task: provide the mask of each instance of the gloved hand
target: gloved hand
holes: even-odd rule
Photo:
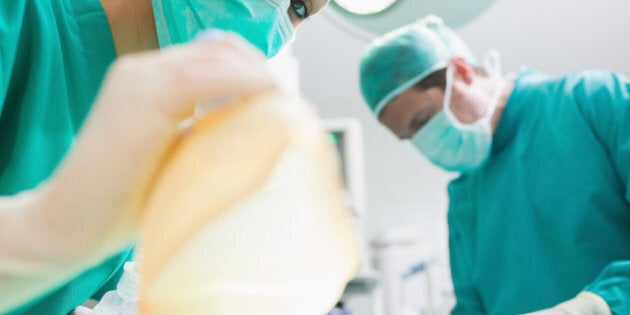
[[[599,296],[590,292],[582,292],[577,296],[570,300],[566,301],[551,308],[531,313],[525,314],[526,315],[611,315],[610,309],[605,301]]]
[[[275,89],[275,84],[267,72],[264,57],[254,48],[236,35],[221,34],[212,41],[201,41],[156,52],[148,52],[119,58],[110,69],[92,110],[77,139],[76,144],[51,178],[36,189],[14,196],[0,198],[0,312],[22,303],[46,291],[119,250],[133,240],[141,213],[143,198],[164,154],[179,135],[178,123],[191,115],[197,103],[225,95],[243,97]]]

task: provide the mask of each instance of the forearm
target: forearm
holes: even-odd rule
[[[133,239],[138,223],[142,200],[161,159],[176,136],[176,132],[172,132],[170,137],[155,137],[156,128],[147,128],[122,138],[101,128],[99,120],[92,120],[86,127],[75,147],[52,178],[35,189],[12,196],[0,197],[0,314],[22,304],[52,289],[119,250]]]
[[[35,189],[12,196],[0,197],[0,268],[0,272],[18,272],[20,268],[31,274],[37,269],[46,270],[50,264],[66,264],[80,261],[84,263],[104,258],[126,245],[132,238],[136,229],[144,196],[163,158],[177,135],[177,123],[154,115],[141,115],[140,109],[122,111],[116,108],[116,100],[100,99],[109,106],[96,105],[71,151],[51,178]]]
[[[23,192],[16,196],[0,197],[0,313],[3,313],[28,301],[55,287],[82,270],[80,263],[65,259],[57,253],[67,244],[59,243],[49,237],[50,233],[44,228],[46,220],[41,216],[45,204],[41,198],[44,187],[30,191]]]
[[[144,196],[162,160],[177,134],[175,124],[157,123],[149,117],[143,117],[139,114],[122,117],[111,117],[105,108],[97,108],[79,137],[77,145],[51,180],[51,186],[46,193],[46,198],[52,207],[44,214],[51,237],[62,237],[55,242],[71,244],[67,252],[60,253],[65,257],[82,258],[88,256],[99,258],[112,254],[128,243],[135,233],[140,215]]]
[[[47,251],[41,246],[52,241],[47,239],[47,233],[41,227],[46,219],[40,218],[42,189],[29,190],[13,196],[0,197],[0,272],[5,278],[9,275],[41,274],[46,272],[54,265],[58,263],[56,257],[50,257]]]

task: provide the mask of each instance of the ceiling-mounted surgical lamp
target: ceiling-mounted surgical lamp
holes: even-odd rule
[[[417,20],[427,15],[432,14],[442,17],[449,26],[457,28],[473,20],[492,5],[496,0],[331,0],[331,9],[325,15],[336,24],[358,36],[364,39],[369,39],[388,32],[394,29]]]
[[[374,14],[381,12],[386,9],[398,1],[396,0],[340,0],[335,0],[334,3],[340,7],[348,12],[361,15]]]

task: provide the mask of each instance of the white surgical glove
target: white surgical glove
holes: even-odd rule
[[[143,204],[145,194],[164,156],[180,134],[178,123],[192,115],[195,104],[218,97],[229,96],[243,97],[275,89],[275,84],[267,72],[264,57],[254,48],[239,37],[223,34],[218,40],[199,42],[175,47],[159,52],[149,52],[119,58],[109,71],[91,113],[81,131],[75,145],[50,179],[35,189],[14,196],[0,197],[0,314],[22,304],[54,288],[84,270],[120,250],[134,239]]]
[[[93,314],[92,310],[88,308],[83,306],[78,306],[80,307],[75,308],[71,314],[69,315],[91,315]]]
[[[526,315],[611,315],[611,311],[605,300],[593,293],[584,291],[573,299],[566,301],[551,308],[531,313],[525,314]]]

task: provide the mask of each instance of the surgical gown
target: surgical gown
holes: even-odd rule
[[[614,314],[630,314],[630,191],[628,185],[630,174],[630,81],[625,77],[606,72],[583,72],[561,77],[553,77],[527,70],[520,73],[494,136],[491,158],[481,170],[460,176],[449,185],[449,235],[451,263],[457,301],[453,314],[516,314],[544,309],[574,297],[583,290],[595,292],[606,301]]]
[[[0,0],[0,195],[10,195],[33,188],[50,176],[71,146],[74,138],[89,111],[107,68],[116,56],[108,21],[98,0]],[[13,310],[0,310],[1,314],[65,315],[100,290],[109,290],[119,277],[120,266],[130,257],[130,251],[126,251],[87,271],[71,281]]]

